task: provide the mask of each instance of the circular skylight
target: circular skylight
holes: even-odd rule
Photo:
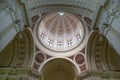
[[[78,45],[80,44],[83,39],[84,35],[84,29],[83,25],[79,19],[75,16],[69,13],[61,12],[54,12],[56,13],[52,13],[44,17],[42,21],[39,24],[38,31],[38,35],[39,39],[44,46],[52,50],[57,51],[66,51],[74,48]]]
[[[64,15],[64,12],[58,12],[60,16],[61,14],[61,16]]]

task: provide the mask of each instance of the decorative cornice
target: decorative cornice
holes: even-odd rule
[[[9,76],[16,75],[21,75],[21,77],[27,77],[27,75],[31,76],[32,77],[39,78],[39,74],[40,73],[36,72],[30,68],[0,68],[0,75],[4,75],[8,74]]]
[[[31,9],[30,13],[31,11],[31,16],[35,16],[34,15],[43,13],[48,12],[59,12],[59,11],[72,13],[77,14],[83,14],[81,15],[91,18],[89,19],[93,19],[94,13],[88,10],[81,8],[77,7],[67,6],[63,5],[65,6],[60,6],[56,5],[52,6],[48,5],[49,6],[45,5],[47,6],[42,6],[37,8]]]
[[[82,79],[83,79],[95,76],[98,77],[103,78],[101,79],[108,78],[115,78],[120,79],[120,72],[112,71],[104,71],[100,70],[102,71],[96,70],[89,70],[85,72],[80,74],[79,78]]]

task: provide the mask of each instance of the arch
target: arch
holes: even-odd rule
[[[54,5],[50,6],[52,5],[45,6],[47,5],[40,7],[42,6],[40,6],[33,8],[31,8],[31,12],[32,16],[37,15],[43,13],[47,13],[56,12],[60,12],[58,11],[62,12],[66,12],[76,14],[82,14],[84,16],[89,17],[92,21],[94,16],[94,11],[93,11],[89,9],[78,6],[72,7],[74,6],[65,6],[67,5],[59,6],[56,5],[52,6]],[[39,12],[38,13],[38,11],[39,11]]]
[[[95,30],[93,31],[92,31],[89,37],[88,43],[86,49],[87,65],[87,69],[92,70],[120,70],[120,65],[118,61],[120,60],[120,56],[118,56],[114,49],[109,45],[107,38],[99,33],[100,32]]]
[[[50,78],[50,75],[52,79],[52,76],[57,76],[58,77],[62,76],[63,78],[63,80],[67,78],[64,76],[65,74],[67,77],[67,73],[69,76],[69,78],[71,74],[72,78],[71,76],[72,80],[75,80],[76,79],[78,74],[80,74],[80,70],[76,63],[70,59],[63,57],[53,57],[49,59],[44,62],[39,69],[40,75],[41,75],[43,80],[48,80],[45,78],[46,76]],[[49,77],[48,75],[49,73]],[[63,73],[64,75],[62,75]]]
[[[15,67],[27,67],[29,66],[30,68],[32,60],[33,56],[32,58],[34,51],[34,43],[32,34],[30,29],[29,28],[25,28],[23,31],[18,33],[14,38],[2,52],[1,51],[0,57],[4,57],[2,58],[0,58],[0,66],[5,66],[10,67],[8,66]],[[3,61],[7,61],[6,62],[2,63]],[[6,59],[7,57],[7,60]]]

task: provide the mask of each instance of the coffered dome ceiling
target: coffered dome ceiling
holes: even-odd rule
[[[86,35],[86,31],[87,32],[89,31],[87,30],[85,25],[81,19],[74,15],[69,13],[63,12],[53,12],[55,13],[50,13],[42,18],[42,19],[39,20],[36,26],[36,28],[35,32],[37,31],[37,33],[34,33],[37,35],[37,38],[39,42],[37,43],[38,47],[42,47],[38,45],[41,44],[42,46],[47,48],[48,50],[57,52],[61,53],[60,52],[64,53],[63,52],[72,50],[82,44],[82,45],[81,49],[79,48],[80,51],[82,49],[84,45],[81,43],[83,43]],[[41,48],[40,48],[40,49],[44,50]]]
[[[71,14],[63,12],[55,12],[57,13],[53,13],[48,15],[43,19],[39,25],[38,31],[38,35],[41,42],[47,47],[53,50],[58,51],[64,51],[69,50],[75,47],[83,40],[84,34],[84,29],[83,25],[79,19],[75,16]]]

